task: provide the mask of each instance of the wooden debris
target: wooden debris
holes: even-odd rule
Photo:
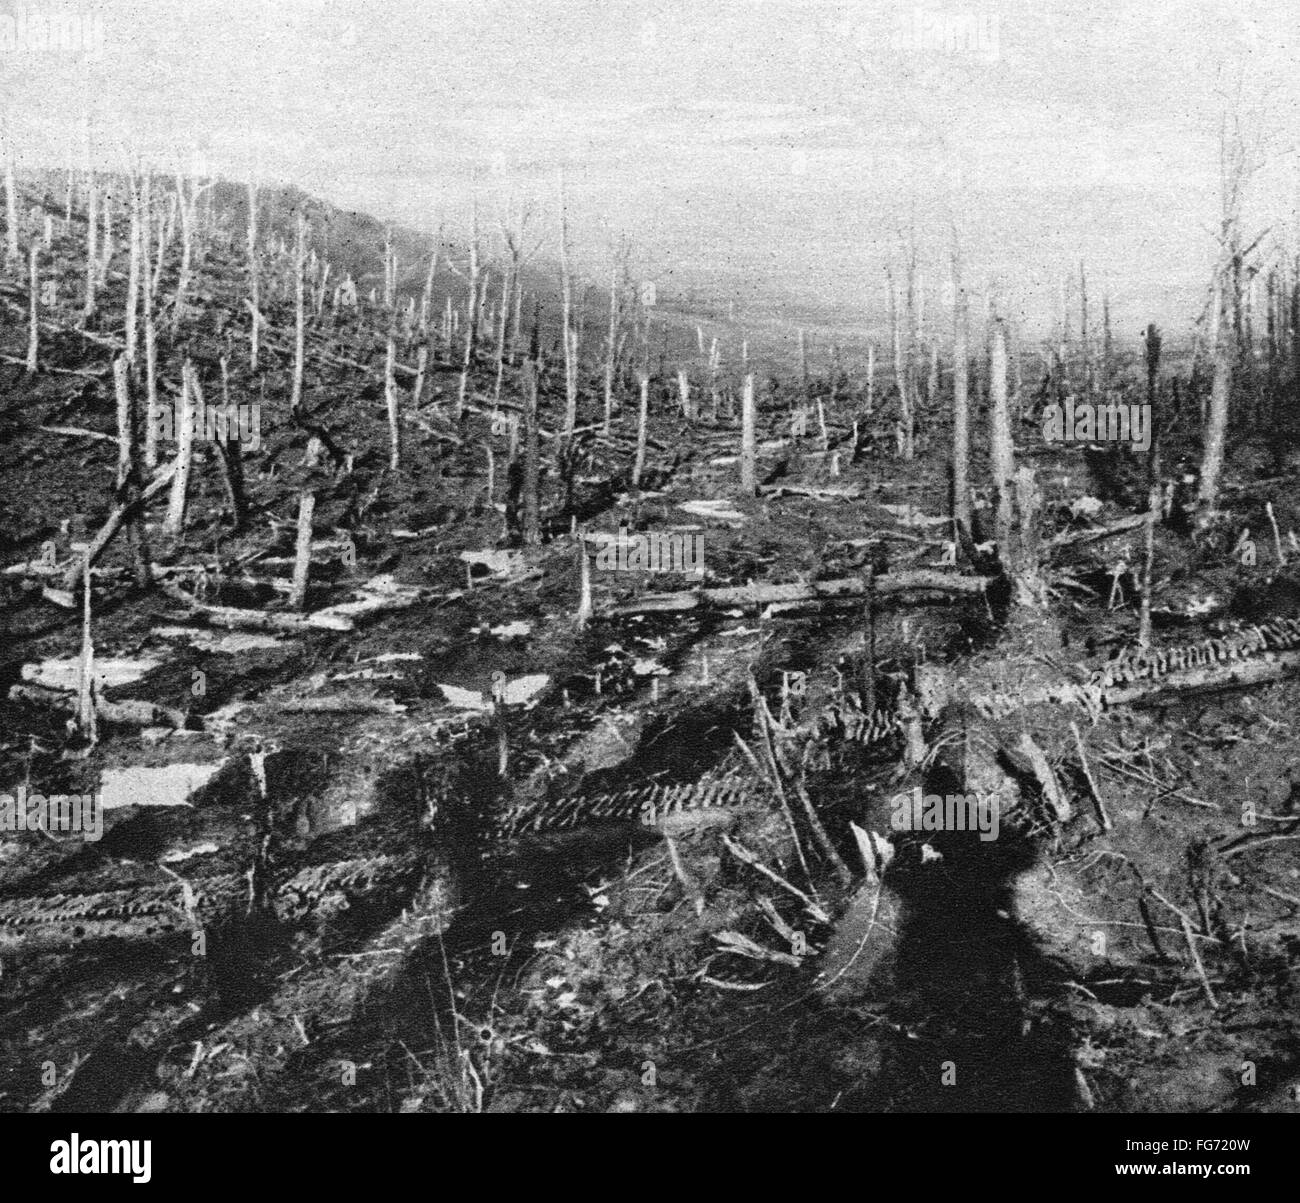
[[[825,581],[778,584],[756,584],[734,587],[707,588],[649,595],[613,607],[612,614],[622,615],[655,612],[692,610],[698,608],[750,606],[865,596],[870,591],[877,595],[919,591],[937,591],[962,595],[982,595],[993,578],[960,575],[936,570],[919,569],[869,578],[865,576]]]
[[[1148,513],[1127,517],[1107,526],[1064,532],[1044,541],[1041,546],[1046,550],[1108,539],[1115,536],[1140,529],[1148,523]]]
[[[1070,727],[1078,754],[1083,775],[1096,808],[1099,823],[1103,831],[1113,830],[1113,824],[1107,811],[1103,797],[1089,765],[1080,732],[1076,722],[1071,720]]]
[[[84,558],[78,558],[67,572],[62,583],[65,590],[72,591],[78,588],[85,568],[93,565],[127,519],[146,503],[165,489],[171,482],[177,471],[178,459],[174,461],[157,474],[132,501],[117,505],[92,541]]]
[[[65,426],[43,425],[39,428],[43,432],[63,435],[71,437],[79,437],[108,442],[116,446],[119,439],[114,435],[77,427]]]

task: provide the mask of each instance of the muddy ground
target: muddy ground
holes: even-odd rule
[[[249,370],[243,264],[232,247],[208,246],[185,320],[159,337],[163,396],[176,394],[186,353],[213,395],[227,355],[231,401],[262,404],[262,448],[243,452],[251,513],[236,531],[210,445],[198,448],[184,537],[163,535],[164,496],[149,510],[148,549],[170,591],[132,586],[124,537],[102,557],[92,596],[95,660],[126,659],[146,669],[102,696],[152,702],[176,721],[101,723],[93,746],[75,730],[68,693],[24,691],[25,667],[79,655],[81,597],[60,597],[48,560],[64,568],[110,512],[117,457],[111,361],[121,339],[125,262],[116,263],[87,329],[77,329],[82,229],[74,217],[45,264],[60,281],[36,375],[24,371],[26,287],[6,280],[0,370],[4,643],[0,655],[0,789],[72,794],[127,782],[96,843],[25,832],[0,836],[0,902],[194,883],[260,866],[280,880],[307,866],[419,850],[427,867],[414,885],[356,895],[299,925],[230,916],[197,946],[190,932],[86,940],[66,931],[7,934],[0,958],[0,1110],[765,1111],[1294,1110],[1300,1077],[1300,760],[1294,718],[1300,682],[1160,698],[1150,706],[1025,717],[1073,803],[1068,822],[1027,806],[996,842],[924,840],[891,832],[889,798],[932,780],[909,768],[897,741],[820,740],[800,777],[849,878],[787,813],[770,781],[750,678],[783,728],[864,693],[892,704],[922,661],[991,680],[1030,655],[1004,627],[998,601],[925,592],[841,603],[612,615],[615,606],[696,583],[681,575],[593,570],[593,621],[579,624],[579,530],[701,534],[708,586],[823,580],[945,566],[948,379],[922,415],[918,458],[899,460],[887,380],[868,415],[861,369],[810,384],[826,402],[827,436],[790,434],[803,383],[778,372],[760,388],[760,498],[737,497],[738,381],[730,372],[720,406],[686,422],[669,379],[653,380],[647,475],[634,489],[635,387],[622,387],[611,438],[588,430],[566,472],[543,438],[542,546],[520,548],[508,524],[507,435],[492,424],[492,365],[473,369],[465,418],[454,420],[461,350],[434,337],[429,387],[417,406],[404,394],[404,467],[390,471],[382,373],[383,313],[324,314],[309,329],[304,416],[288,417],[293,322],[289,288],[271,289],[262,366]],[[1153,601],[1156,645],[1181,644],[1299,611],[1297,570],[1278,558],[1263,506],[1271,500],[1282,537],[1299,524],[1292,430],[1233,443],[1224,516],[1205,533],[1159,528]],[[1097,665],[1135,639],[1142,532],[1060,548],[1046,566],[1063,645],[1052,672]],[[1143,510],[1143,466],[1131,452],[1042,445],[1032,367],[1026,365],[1016,443],[1046,494],[1045,535],[1100,526]],[[745,804],[661,830],[634,822],[494,839],[500,816],[525,803],[697,780],[716,770],[744,781]],[[247,632],[214,627],[186,600],[283,613],[300,488],[318,492],[309,611],[347,601],[381,577],[414,601],[343,631]],[[541,426],[554,431],[563,414],[563,370],[552,355],[541,381]],[[863,860],[850,823],[893,839],[896,857],[881,879]],[[1170,480],[1200,453],[1186,414],[1162,449]],[[1112,827],[1104,831],[1067,723],[1075,720]],[[304,468],[308,440],[321,434],[338,455]],[[581,412],[596,421],[600,384],[593,364]],[[1140,397],[1137,361],[1117,368],[1116,385]],[[503,401],[520,403],[519,363],[506,365]],[[1233,550],[1244,527],[1259,545],[1254,565]],[[975,480],[987,476],[979,411]],[[495,709],[494,687],[528,678]]]

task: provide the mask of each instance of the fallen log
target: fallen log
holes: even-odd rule
[[[753,584],[735,587],[706,588],[669,593],[653,594],[613,607],[610,613],[620,615],[654,612],[679,611],[713,607],[750,606],[865,596],[870,592],[877,595],[929,590],[965,595],[979,595],[985,592],[993,578],[961,575],[935,570],[919,569],[911,571],[869,577],[856,577],[825,581],[778,584]]]
[[[270,612],[206,604],[172,584],[160,583],[160,587],[169,596],[185,605],[189,612],[185,617],[201,617],[209,625],[227,628],[273,631],[297,631],[307,628],[346,632],[355,631],[356,621],[389,612],[409,608],[430,596],[420,589],[398,585],[385,578],[377,578],[359,591],[360,597],[309,613],[299,614],[275,611]]]
[[[97,717],[111,723],[144,727],[169,725],[178,729],[186,727],[187,717],[182,711],[145,700],[110,701],[96,695],[95,706]],[[34,684],[14,684],[9,691],[9,700],[24,701],[70,711],[77,708],[77,696],[73,693]]]
[[[404,713],[408,708],[390,698],[367,696],[336,695],[338,696],[310,697],[284,700],[279,706],[280,711],[290,713],[358,713],[391,714]]]
[[[858,499],[866,496],[866,490],[857,486],[819,486],[791,483],[760,486],[758,491],[761,496],[768,496],[776,498],[787,495],[807,497],[817,500],[843,500]]]
[[[439,430],[423,419],[413,413],[404,413],[403,417],[406,422],[417,427],[423,432],[439,440],[459,447],[464,445],[464,441],[455,435],[445,431]]]
[[[1247,659],[1182,670],[1165,676],[1147,680],[1137,680],[1105,689],[1106,705],[1140,705],[1160,694],[1172,692],[1195,692],[1250,687],[1276,681],[1300,670],[1300,650],[1268,652]]]
[[[62,583],[65,591],[74,591],[79,587],[85,566],[93,565],[123,525],[135,512],[168,487],[177,470],[178,460],[174,460],[155,476],[133,501],[121,503],[112,512],[91,543],[85,556],[77,559],[65,575]]]
[[[106,367],[94,371],[81,369],[71,369],[42,364],[39,370],[44,374],[75,376],[86,379],[100,379],[111,372],[111,368]],[[27,360],[23,357],[1,354],[0,361],[25,366]],[[43,323],[42,328],[49,329]]]
[[[394,586],[392,590],[380,591],[362,590],[362,596],[355,600],[343,602],[317,611],[311,616],[319,620],[331,620],[338,618],[351,622],[355,620],[412,607],[429,595],[419,589]]]
[[[1146,526],[1148,518],[1145,514],[1125,518],[1107,526],[1061,533],[1043,542],[1042,547],[1050,549],[1102,540]]]
[[[311,629],[323,629],[348,633],[356,628],[349,618],[327,615],[321,618],[314,614],[296,614],[281,612],[268,612],[204,604],[179,590],[163,586],[164,591],[188,607],[184,614],[166,616],[171,621],[191,621],[196,618],[202,619],[207,625],[227,629],[240,629],[279,632],[299,632]]]
[[[118,443],[118,436],[83,428],[68,426],[42,425],[39,429],[44,432],[74,437],[80,437],[109,442],[116,447]]]

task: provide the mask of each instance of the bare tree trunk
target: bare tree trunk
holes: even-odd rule
[[[954,249],[952,264],[954,292],[953,435],[953,517],[958,529],[957,540],[971,533],[971,503],[969,465],[970,439],[969,431],[968,362],[968,337],[969,305],[962,278],[960,254]]]
[[[532,359],[525,361],[523,372],[524,405],[522,505],[523,509],[522,535],[525,546],[538,546],[541,541],[539,486],[540,461],[536,367]]]
[[[1291,275],[1290,321],[1291,331],[1291,375],[1296,391],[1300,391],[1300,255],[1297,255]]]
[[[1080,316],[1081,320],[1080,333],[1082,384],[1085,397],[1091,397],[1093,390],[1093,383],[1089,345],[1089,324],[1087,279],[1084,263],[1080,261]]]
[[[443,227],[438,225],[430,252],[430,261],[421,295],[419,328],[422,335],[427,341],[430,329],[429,323],[434,285],[441,248]]]
[[[102,223],[101,256],[98,268],[100,286],[106,286],[112,258],[115,250],[113,224],[113,200],[111,191],[105,190],[101,203]]]
[[[11,268],[16,267],[21,258],[18,233],[17,196],[14,169],[14,157],[10,137],[7,130],[3,133],[4,153],[4,177],[6,212],[6,265]]]
[[[754,376],[750,374],[745,377],[742,399],[742,422],[740,464],[740,492],[747,497],[753,497],[757,492],[755,427],[756,423]]]
[[[137,463],[137,443],[135,431],[135,415],[130,388],[128,360],[124,356],[116,358],[113,365],[119,451],[117,477],[117,491],[125,503],[134,509],[128,523],[128,540],[130,545],[135,582],[141,588],[147,587],[150,581],[150,570],[143,518],[135,505],[139,497],[139,475]]]
[[[522,343],[522,315],[524,288],[522,264],[517,256],[512,261],[513,286],[512,295],[512,307],[509,360],[512,367],[518,362]]]
[[[29,336],[25,368],[28,373],[36,373],[39,366],[39,272],[38,264],[39,254],[39,244],[33,242],[29,254]]]
[[[903,362],[906,385],[903,396],[904,406],[902,417],[903,425],[903,459],[911,461],[915,454],[915,409],[919,396],[916,362],[919,339],[920,313],[921,307],[918,303],[917,250],[914,233],[910,242],[907,273],[906,307],[907,321],[905,334],[906,342]]]
[[[237,532],[244,528],[247,516],[247,499],[245,493],[241,444],[237,439],[222,439],[217,445],[218,456],[222,470],[223,478],[231,508],[233,525]],[[230,413],[229,370],[229,359],[224,353],[220,358],[223,406],[226,412]]]
[[[644,469],[646,456],[648,432],[649,378],[643,371],[640,375],[640,398],[635,461],[632,476],[632,486],[639,489]]]
[[[171,243],[177,202],[174,195],[168,195],[166,213],[159,216],[158,235],[152,287],[156,299],[161,288],[161,279],[165,264],[166,253]]]
[[[303,611],[306,607],[311,561],[311,551],[315,502],[315,494],[307,489],[300,494],[297,524],[294,568],[289,603],[292,609]]]
[[[129,262],[124,333],[128,365],[134,367],[137,355],[138,339],[138,317],[140,282],[140,248],[141,230],[139,185],[133,174],[129,182],[130,193]]]
[[[154,300],[156,291],[150,258],[152,215],[151,180],[149,169],[145,167],[141,183],[142,226],[140,235],[143,305],[145,331],[146,387],[145,465],[152,472],[158,465],[157,433],[158,415],[156,326],[154,315]]]
[[[688,371],[683,368],[678,371],[677,376],[679,400],[683,416],[687,421],[694,421],[696,416],[695,408]]]
[[[83,315],[87,320],[94,314],[96,306],[97,239],[98,225],[98,187],[97,178],[92,167],[89,173],[88,186],[87,258],[85,296]]]
[[[575,624],[578,629],[584,629],[589,625],[593,612],[593,605],[590,561],[585,534],[580,534],[578,541],[578,549],[580,561],[580,596],[578,609],[575,618]]]
[[[866,396],[865,403],[865,414],[870,417],[873,413],[874,403],[876,355],[875,344],[871,342],[868,347]]]
[[[513,282],[510,274],[513,268],[508,264],[503,274],[499,300],[499,312],[496,316],[497,324],[493,398],[494,404],[499,403],[503,384],[508,325],[509,321],[510,299],[513,294]]]
[[[401,435],[399,415],[399,398],[395,375],[396,349],[396,340],[391,331],[387,340],[385,370],[385,397],[390,436],[390,470],[397,472],[401,466]]]
[[[1113,353],[1109,295],[1103,297],[1103,322],[1102,353],[1100,377],[1101,388],[1103,392],[1109,387],[1113,360]]]
[[[196,194],[196,181],[191,181],[188,196],[184,175],[180,171],[176,175],[176,201],[181,225],[182,253],[171,320],[171,330],[174,336],[183,318],[192,267]]]
[[[1144,528],[1144,558],[1142,578],[1138,636],[1137,640],[1139,648],[1147,648],[1151,641],[1151,600],[1154,554],[1154,535],[1156,523],[1160,512],[1160,490],[1158,482],[1151,485],[1148,498],[1148,512]]]
[[[247,260],[251,309],[250,352],[249,364],[251,372],[257,372],[259,363],[261,314],[260,271],[258,248],[258,192],[256,183],[250,178],[247,186],[248,214],[246,236]]]
[[[568,243],[568,229],[567,206],[563,179],[561,176],[559,201],[561,232],[562,310],[562,338],[565,372],[566,405],[563,432],[566,439],[571,437],[576,426],[578,369],[576,360],[578,350],[576,333],[572,328],[572,279]]]
[[[175,433],[178,445],[175,475],[173,479],[168,512],[164,527],[165,534],[178,538],[183,532],[188,486],[191,469],[194,437],[197,376],[190,361],[186,359],[183,365],[180,409]]]
[[[384,308],[390,316],[390,320],[395,311],[396,293],[396,261],[391,226],[385,229],[384,278],[384,289],[383,300]]]
[[[1205,516],[1212,512],[1217,500],[1219,483],[1222,472],[1229,415],[1229,405],[1233,373],[1232,352],[1222,334],[1222,322],[1218,319],[1223,297],[1217,280],[1212,304],[1214,312],[1212,318],[1214,369],[1209,408],[1204,439],[1204,448],[1198,493],[1198,504]]]
[[[305,358],[305,315],[304,306],[306,223],[305,216],[300,212],[297,217],[295,247],[295,355],[290,408],[294,413],[301,407]]]
[[[470,244],[467,282],[468,286],[468,297],[466,309],[466,332],[464,354],[458,392],[456,415],[457,421],[462,418],[467,397],[470,373],[476,362],[479,314],[482,303],[480,293],[481,259],[477,205],[475,203]]]
[[[97,742],[96,718],[94,696],[95,692],[93,670],[94,658],[91,623],[92,612],[91,599],[92,574],[90,566],[90,554],[87,550],[82,578],[83,605],[82,628],[82,645],[80,661],[80,675],[77,717],[78,728],[83,736],[93,745]]]
[[[720,399],[720,384],[721,362],[719,340],[715,335],[711,343],[709,361],[709,379],[711,415],[711,419],[716,423],[719,417]]]
[[[412,407],[418,410],[423,400],[427,376],[429,349],[427,342],[422,342],[417,350],[417,373],[412,395]]]
[[[620,273],[617,259],[611,271],[609,302],[609,310],[604,387],[604,431],[607,436],[611,433],[619,319]]]
[[[1015,462],[1007,392],[1007,354],[1005,328],[1001,318],[993,322],[990,367],[990,463],[997,503],[996,524],[999,558],[1006,564],[1011,553],[1014,515],[1014,492]]]

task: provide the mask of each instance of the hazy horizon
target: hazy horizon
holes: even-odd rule
[[[1244,3],[1101,0],[1084,11],[1056,0],[1037,3],[855,5],[817,0],[726,0],[711,4],[381,0],[364,6],[321,0],[29,4],[0,0],[1,85],[20,165],[62,166],[88,115],[105,165],[124,143],[159,161],[200,156],[213,174],[287,181],[336,203],[426,230],[437,217],[464,231],[474,195],[489,221],[507,195],[531,199],[547,256],[555,252],[557,179],[564,173],[577,268],[597,282],[606,276],[614,239],[630,237],[637,271],[671,300],[745,315],[846,329],[878,319],[885,306],[884,263],[902,254],[901,232],[915,228],[932,313],[943,304],[952,228],[959,230],[968,281],[979,294],[992,282],[1033,330],[1049,324],[1062,278],[1086,264],[1093,299],[1109,292],[1116,331],[1130,335],[1151,319],[1180,335],[1196,316],[1208,276],[1218,202],[1217,124],[1227,104],[1266,140],[1269,160],[1254,180],[1249,226],[1294,233],[1298,175],[1284,125],[1300,106],[1300,16],[1279,0]],[[84,46],[40,46],[41,22],[56,13],[76,16]]]

